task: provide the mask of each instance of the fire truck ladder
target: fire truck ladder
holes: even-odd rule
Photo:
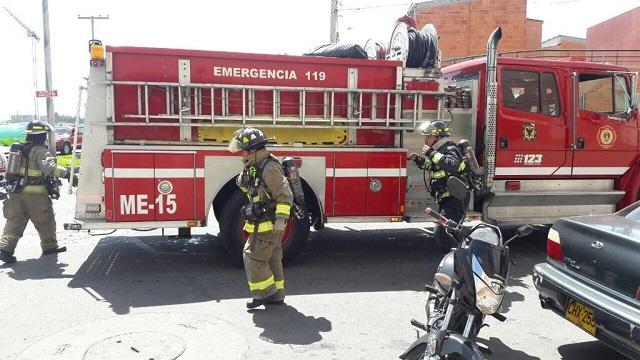
[[[421,121],[443,116],[443,100],[448,96],[454,96],[455,92],[441,91],[363,89],[256,86],[187,83],[187,84],[159,82],[117,81],[108,81],[109,112],[107,126],[144,126],[221,127],[255,125],[278,128],[346,128],[351,129],[365,127],[369,129],[415,129]],[[125,86],[136,87],[137,99],[137,114],[122,114],[123,119],[144,119],[144,122],[136,121],[115,121],[114,89],[118,91]],[[271,92],[272,96],[271,114],[265,115],[256,114],[256,92]],[[309,94],[323,94],[322,115],[307,115],[306,110],[310,105],[308,100]],[[150,98],[152,93],[159,90],[164,93],[164,113],[150,113]],[[439,100],[437,110],[423,110],[424,96],[433,97]],[[285,92],[289,94],[297,93],[299,100],[294,104],[285,104],[281,99],[281,95]],[[282,115],[282,105],[297,106],[297,115]],[[336,97],[346,93],[347,105],[336,105]],[[413,100],[413,108],[403,110],[401,104],[403,100]],[[230,111],[232,101],[241,101],[237,108],[241,110],[234,114]],[[203,113],[203,101],[209,101],[208,114]],[[176,120],[172,122],[157,122],[156,119]],[[342,113],[347,116],[337,114],[339,106]],[[369,116],[364,117],[365,110],[369,111]],[[369,97],[366,106],[363,99]],[[231,97],[233,93],[240,98]]]

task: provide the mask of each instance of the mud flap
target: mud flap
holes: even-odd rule
[[[455,353],[460,354],[463,359],[472,360],[483,360],[483,357],[481,353],[476,344],[472,341],[459,334],[450,334],[444,341],[441,348],[440,355],[444,356]]]
[[[422,344],[424,344],[426,349],[426,345],[428,340],[428,333],[415,340],[409,347],[408,347],[406,351],[399,356],[400,359],[406,359],[409,354],[414,349]]]

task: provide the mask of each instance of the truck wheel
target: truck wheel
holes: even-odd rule
[[[243,264],[243,249],[249,234],[243,231],[244,219],[240,214],[241,208],[248,203],[248,197],[239,191],[230,196],[223,207],[220,222],[220,230],[224,246],[233,262],[239,264]],[[308,239],[310,230],[310,223],[308,218],[303,219],[290,218],[287,225],[282,241],[283,258],[283,262],[286,263],[290,261],[301,251]]]
[[[61,154],[64,155],[70,154],[72,152],[72,148],[70,143],[66,142],[65,142],[61,148]]]

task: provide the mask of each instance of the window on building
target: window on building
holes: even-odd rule
[[[537,72],[510,70],[503,70],[502,75],[502,83],[503,105],[508,108],[523,111],[536,113],[540,113],[540,90],[539,92],[540,77]]]
[[[620,115],[625,114],[630,105],[626,79],[621,76],[617,76],[597,74],[581,74],[579,77],[579,94],[580,108],[589,111],[610,115]]]

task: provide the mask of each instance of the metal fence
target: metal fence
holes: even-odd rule
[[[518,58],[545,59],[566,60],[585,61],[621,65],[636,69],[640,69],[640,49],[629,50],[625,49],[594,50],[584,49],[566,50],[562,49],[539,49],[535,50],[510,51],[500,53],[500,56]],[[442,62],[444,66],[455,64],[463,61],[485,57],[485,54],[445,59]]]

